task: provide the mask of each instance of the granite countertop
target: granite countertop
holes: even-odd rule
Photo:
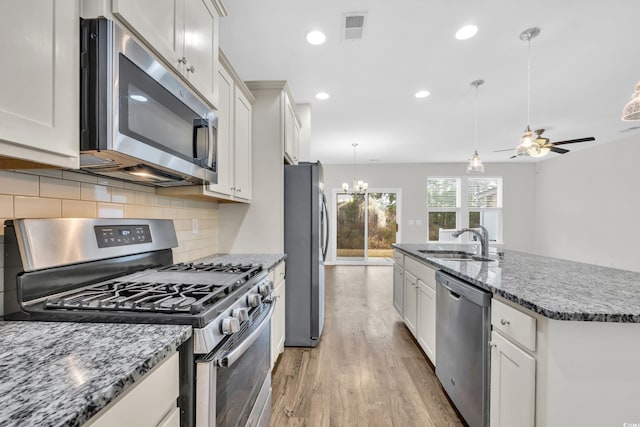
[[[507,250],[503,251],[505,255],[496,261],[489,262],[473,261],[449,261],[432,257],[418,251],[422,249],[453,249],[435,244],[393,244],[395,248],[415,258],[462,279],[551,319],[562,320],[640,323],[640,273]]]
[[[193,262],[205,262],[222,263],[259,264],[266,270],[272,269],[273,268],[282,261],[286,259],[287,255],[283,253],[281,254],[217,254],[201,258]]]
[[[0,423],[3,427],[20,426],[80,426],[122,393],[126,389],[174,351],[191,336],[191,326],[183,325],[105,324],[50,322],[0,322]]]

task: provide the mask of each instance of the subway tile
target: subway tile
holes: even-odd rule
[[[152,206],[148,206],[147,209],[149,219],[150,218],[161,219],[165,218],[163,216],[163,209],[162,207]]]
[[[173,208],[163,207],[162,210],[163,212],[162,217],[166,219],[176,219],[178,215],[177,214],[178,209],[177,208]]]
[[[61,201],[60,199],[55,199],[31,197],[16,196],[14,200],[14,214],[16,218],[58,218],[62,216]]]
[[[80,184],[79,182],[47,177],[40,177],[40,197],[58,198],[65,199],[80,199]]]
[[[184,200],[180,199],[176,199],[172,198],[171,201],[171,206],[174,207],[183,208],[184,206]]]
[[[46,176],[54,178],[62,178],[63,176],[63,171],[58,169],[22,169],[21,168],[20,173],[24,173],[41,176]]]
[[[157,196],[154,194],[142,192],[136,192],[136,198],[135,203],[139,205],[152,206],[157,204]]]
[[[82,182],[93,184],[97,184],[97,177],[94,175],[64,170],[63,173],[63,179],[65,179]]]
[[[39,192],[39,177],[35,175],[26,174],[7,171],[0,171],[0,194],[8,194],[26,196],[38,196]]]
[[[157,196],[157,198],[156,202],[159,206],[170,207],[172,206],[170,198],[165,196]]]
[[[0,218],[12,218],[14,215],[14,209],[13,196],[9,195],[0,195]]]
[[[62,216],[66,218],[96,218],[96,202],[89,201],[69,200],[62,200]]]
[[[125,182],[120,180],[112,179],[107,178],[98,176],[97,179],[97,184],[111,187],[116,188],[124,188],[125,186]]]
[[[155,194],[156,192],[155,187],[148,186],[136,184],[135,183],[125,182],[125,188],[137,191],[151,193]]]
[[[124,218],[124,206],[120,204],[106,203],[97,203],[98,217],[101,218]]]
[[[81,185],[81,199],[84,200],[106,202],[111,202],[111,191],[109,187],[87,183],[82,182]]]
[[[4,222],[8,219],[9,219],[13,218],[13,214],[11,218],[0,218],[0,237],[3,237],[4,233]],[[0,261],[0,266],[2,263],[2,261]]]
[[[132,190],[121,188],[111,188],[111,201],[115,203],[134,204],[136,199],[136,192]]]
[[[146,208],[145,206],[135,205],[124,205],[124,214],[126,218],[145,218],[147,217],[146,213]]]

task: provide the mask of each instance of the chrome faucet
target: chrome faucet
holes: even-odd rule
[[[460,230],[457,230],[451,234],[455,239],[465,232],[470,232],[478,236],[480,240],[481,246],[481,252],[483,257],[489,257],[489,238],[487,229],[483,225],[478,225],[482,232],[477,231],[475,228],[464,228]]]

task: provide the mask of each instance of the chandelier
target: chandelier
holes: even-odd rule
[[[365,194],[368,188],[368,183],[364,182],[361,180],[357,180],[356,175],[356,148],[358,145],[356,142],[351,145],[353,146],[354,154],[353,167],[354,171],[353,184],[351,189],[349,188],[349,184],[345,182],[342,184],[342,188],[343,192],[348,193],[354,193],[361,194]]]

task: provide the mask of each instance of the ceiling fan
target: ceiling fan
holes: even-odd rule
[[[578,143],[591,141],[595,141],[595,137],[588,137],[568,140],[555,142],[550,142],[550,139],[542,136],[545,130],[546,129],[538,129],[533,132],[537,135],[533,140],[534,144],[529,149],[528,154],[533,157],[542,157],[546,155],[550,152],[554,152],[560,154],[566,154],[571,150],[556,147],[559,145],[564,145],[574,143]],[[499,150],[493,151],[496,152],[512,151],[511,147],[510,149]],[[517,157],[515,155],[510,157],[511,159]]]

